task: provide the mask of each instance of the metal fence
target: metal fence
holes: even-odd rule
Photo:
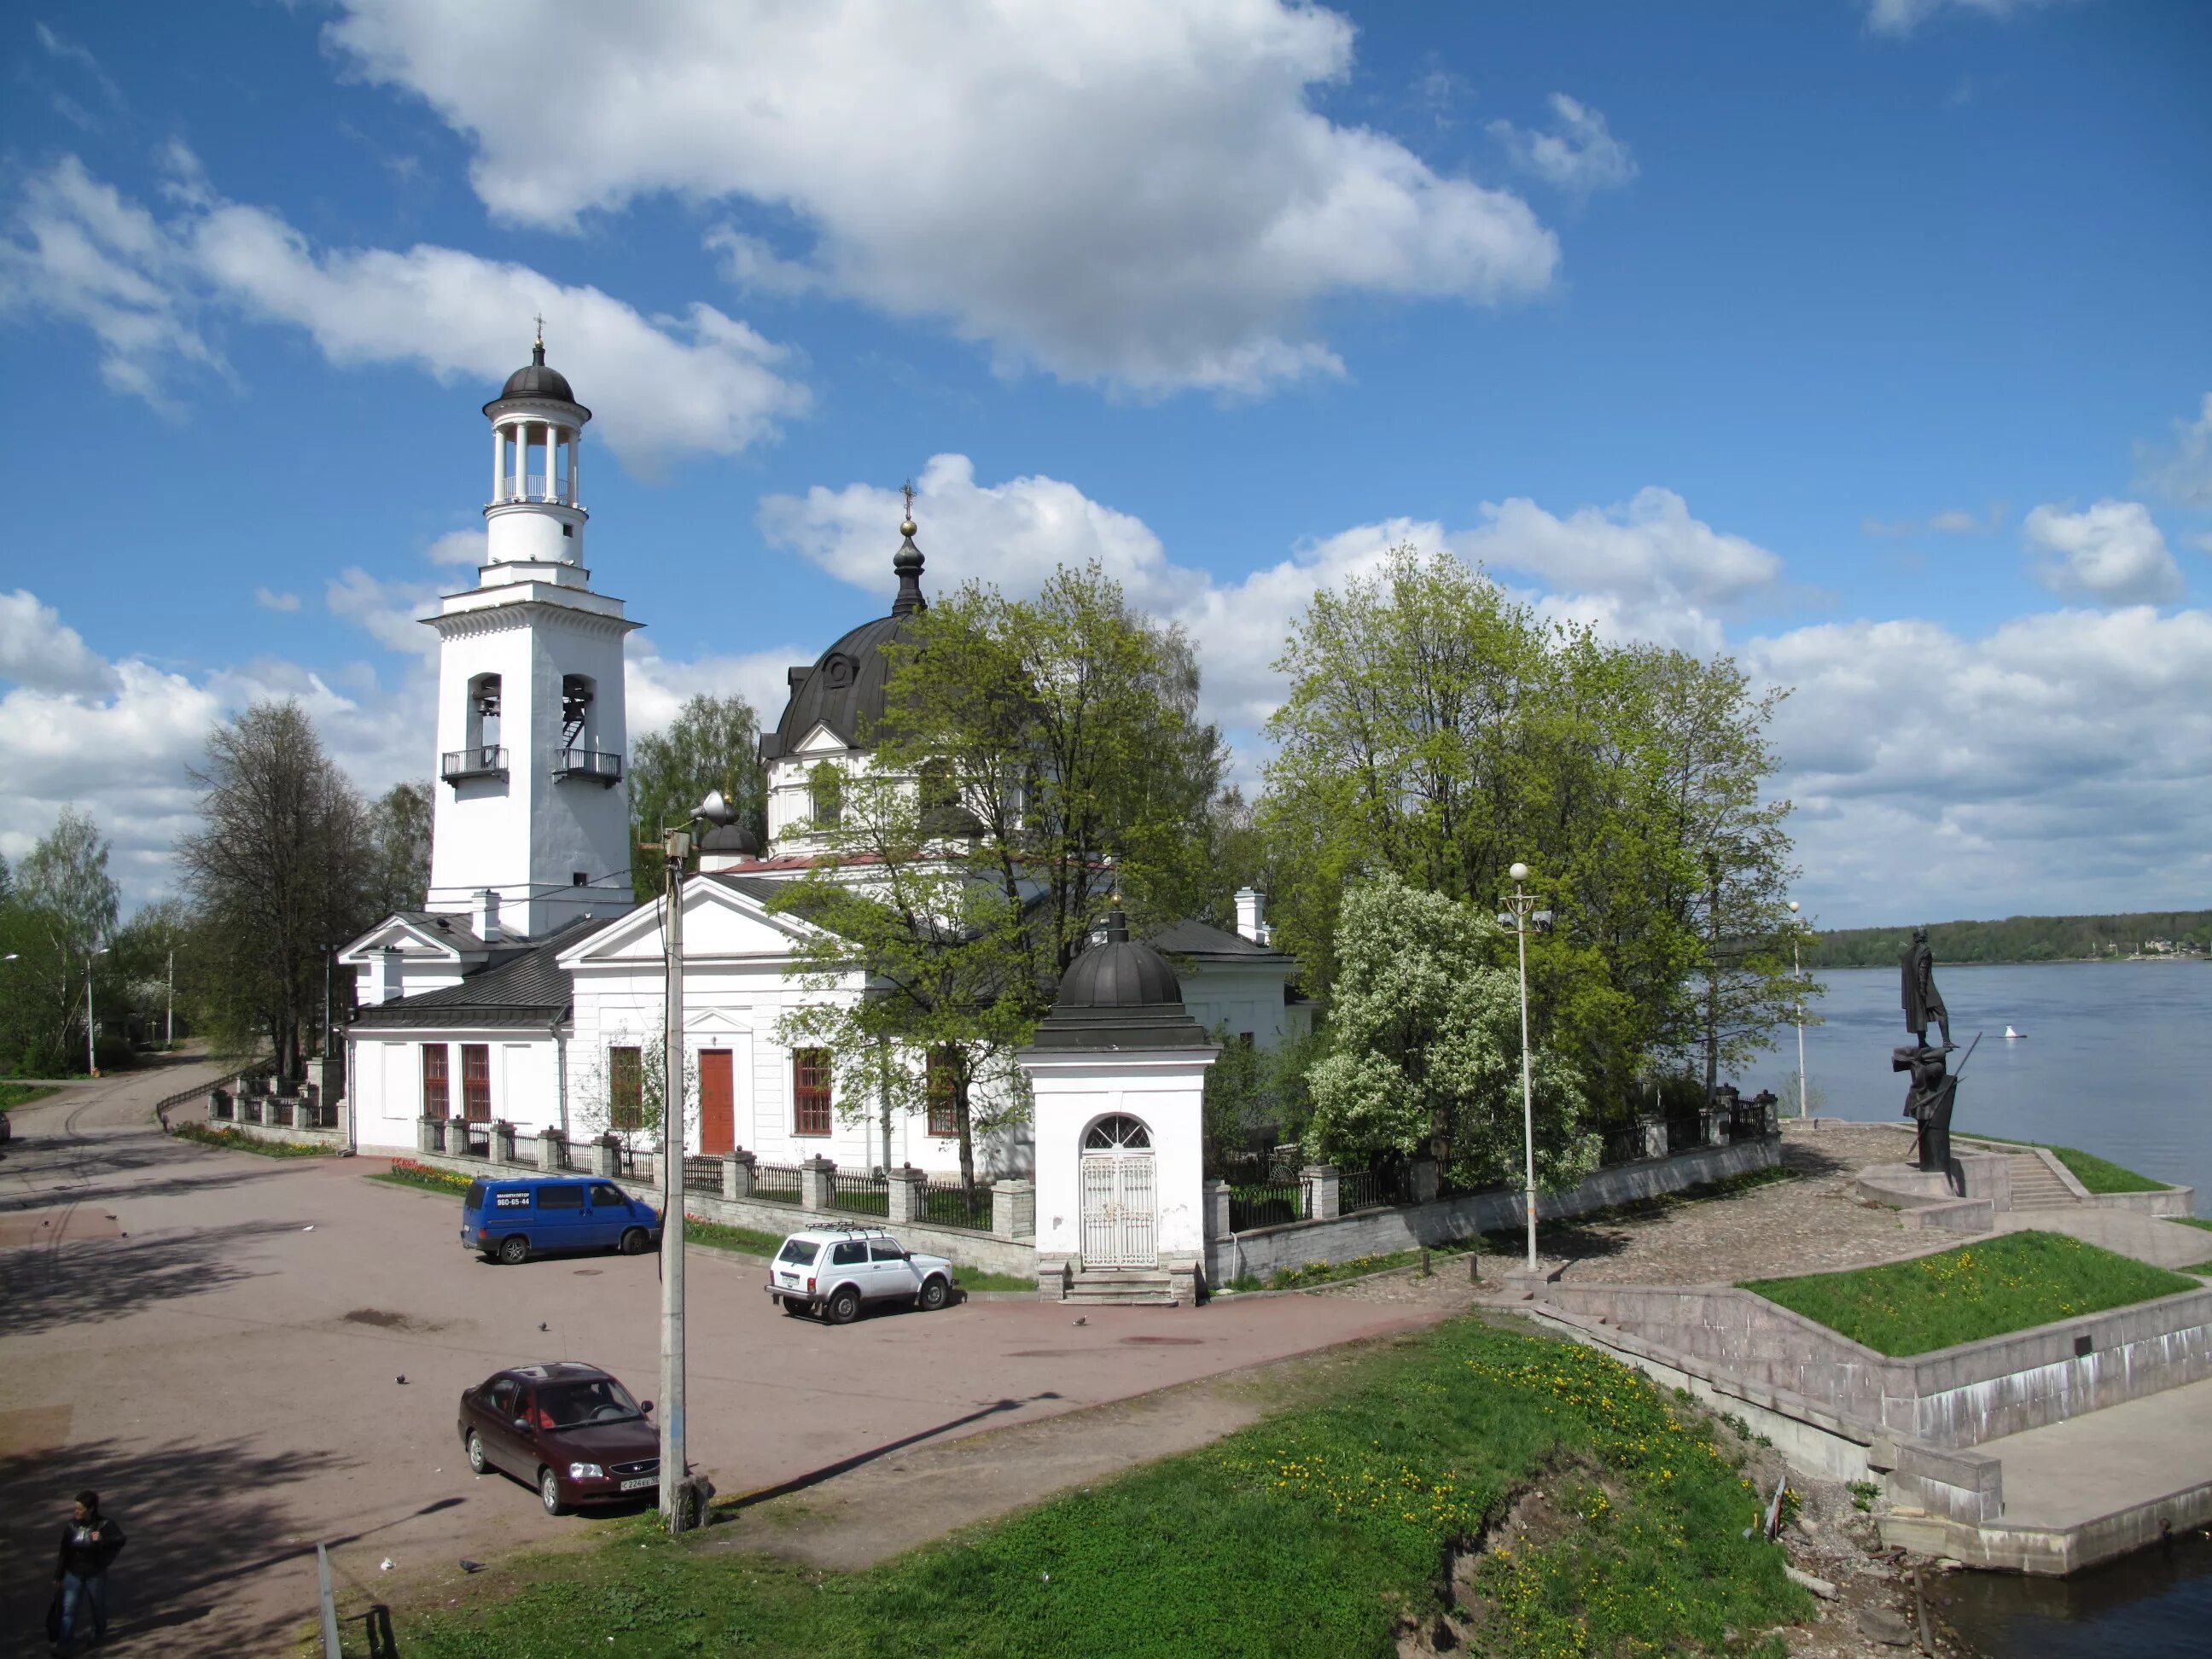
[[[1230,1226],[1234,1232],[1299,1220],[1310,1212],[1306,1184],[1302,1179],[1286,1182],[1271,1182],[1230,1185]]]
[[[957,1177],[940,1179],[926,1177],[916,1188],[921,1220],[933,1224],[988,1231],[993,1224],[993,1193],[988,1183],[963,1187]]]
[[[831,1172],[828,1200],[830,1209],[887,1218],[890,1212],[889,1184],[887,1177],[880,1174],[865,1174],[839,1170]]]
[[[1640,1160],[1646,1156],[1644,1129],[1638,1122],[1605,1130],[1602,1134],[1600,1158],[1601,1167],[1611,1167]]]
[[[1340,1213],[1347,1213],[1361,1210],[1413,1203],[1410,1169],[1403,1164],[1380,1165],[1363,1170],[1345,1170],[1340,1174],[1338,1188]]]
[[[684,1183],[686,1192],[720,1196],[723,1190],[723,1161],[719,1154],[696,1157],[686,1156],[684,1160]]]
[[[489,1159],[491,1152],[491,1125],[489,1121],[452,1120],[448,1123],[447,1150],[450,1155]]]
[[[778,1164],[762,1163],[755,1166],[753,1197],[763,1201],[798,1205],[802,1196],[801,1171],[797,1164]]]

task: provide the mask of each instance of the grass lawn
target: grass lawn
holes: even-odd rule
[[[1745,1282],[1741,1286],[1893,1358],[1912,1355],[2199,1288],[2194,1280],[2060,1234],[2024,1231],[1923,1258],[1850,1272]]]
[[[954,1282],[962,1288],[972,1291],[1024,1291],[1035,1295],[1038,1288],[1036,1279],[988,1271],[965,1265],[956,1264],[953,1270]]]
[[[2091,1194],[2167,1190],[2171,1184],[2152,1179],[2081,1149],[1957,1130],[1958,1136],[2016,1146],[2040,1146],[2053,1153]]]
[[[1463,1318],[1344,1360],[1328,1395],[1286,1408],[1225,1440],[955,1535],[866,1571],[841,1575],[714,1547],[714,1534],[672,1543],[644,1516],[609,1524],[599,1547],[519,1561],[471,1583],[475,1606],[399,1617],[398,1647],[412,1659],[722,1654],[816,1659],[1182,1659],[1197,1655],[1273,1659],[1394,1659],[1400,1614],[1436,1608],[1434,1586],[1447,1548],[1473,1542],[1529,1484],[1543,1491],[1559,1523],[1510,1537],[1473,1569],[1485,1650],[1515,1655],[1783,1654],[1781,1641],[1723,1638],[1807,1616],[1810,1599],[1784,1579],[1781,1550],[1741,1535],[1759,1502],[1710,1422],[1632,1370],[1583,1347]]]
[[[175,1124],[169,1132],[176,1138],[199,1144],[245,1152],[273,1158],[285,1158],[331,1155],[336,1149],[319,1143],[272,1142],[247,1136],[233,1128],[219,1127],[211,1128],[196,1122]]]
[[[0,1081],[0,1112],[29,1104],[59,1092],[57,1085],[38,1085],[3,1081]]]
[[[781,1245],[782,1236],[703,1220],[686,1214],[684,1231],[686,1243],[749,1256],[771,1258]]]

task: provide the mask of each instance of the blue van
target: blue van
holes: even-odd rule
[[[533,1255],[611,1249],[635,1255],[658,1247],[662,1232],[659,1212],[648,1204],[629,1197],[610,1180],[580,1176],[476,1180],[466,1191],[460,1237],[463,1246],[507,1264],[520,1264]]]

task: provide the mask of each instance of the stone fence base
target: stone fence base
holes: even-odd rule
[[[1289,1223],[1228,1235],[1226,1197],[1207,1211],[1217,1220],[1207,1243],[1207,1282],[1218,1286],[1248,1273],[1264,1279],[1276,1272],[1319,1262],[1343,1261],[1460,1241],[1484,1233],[1519,1229],[1524,1221],[1520,1192],[1504,1189],[1327,1218]],[[1777,1165],[1780,1163],[1780,1137],[1768,1135],[1600,1170],[1569,1194],[1539,1194],[1539,1221],[1578,1215]]]
[[[1036,1275],[1036,1253],[1033,1243],[981,1231],[911,1221],[888,1224],[879,1218],[831,1209],[812,1209],[755,1198],[736,1199],[691,1190],[684,1195],[684,1212],[690,1218],[777,1236],[808,1229],[893,1224],[899,1239],[913,1250],[945,1256],[957,1265],[1027,1279]],[[507,1163],[417,1150],[412,1160],[429,1166],[483,1179],[510,1179],[544,1174],[536,1163]],[[657,1184],[628,1176],[608,1175],[626,1193],[658,1206],[661,1196]],[[1006,1202],[994,1206],[1010,1212],[1009,1219],[1027,1219],[1019,1204]],[[579,1163],[588,1163],[591,1145],[574,1148]],[[574,1172],[586,1176],[600,1173],[586,1168]]]

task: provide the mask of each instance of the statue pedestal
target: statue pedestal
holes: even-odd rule
[[[1961,1196],[1953,1190],[1944,1173],[1922,1170],[1912,1164],[1870,1165],[1861,1170],[1856,1184],[1861,1195],[1878,1202],[1909,1207],[1952,1201]]]

